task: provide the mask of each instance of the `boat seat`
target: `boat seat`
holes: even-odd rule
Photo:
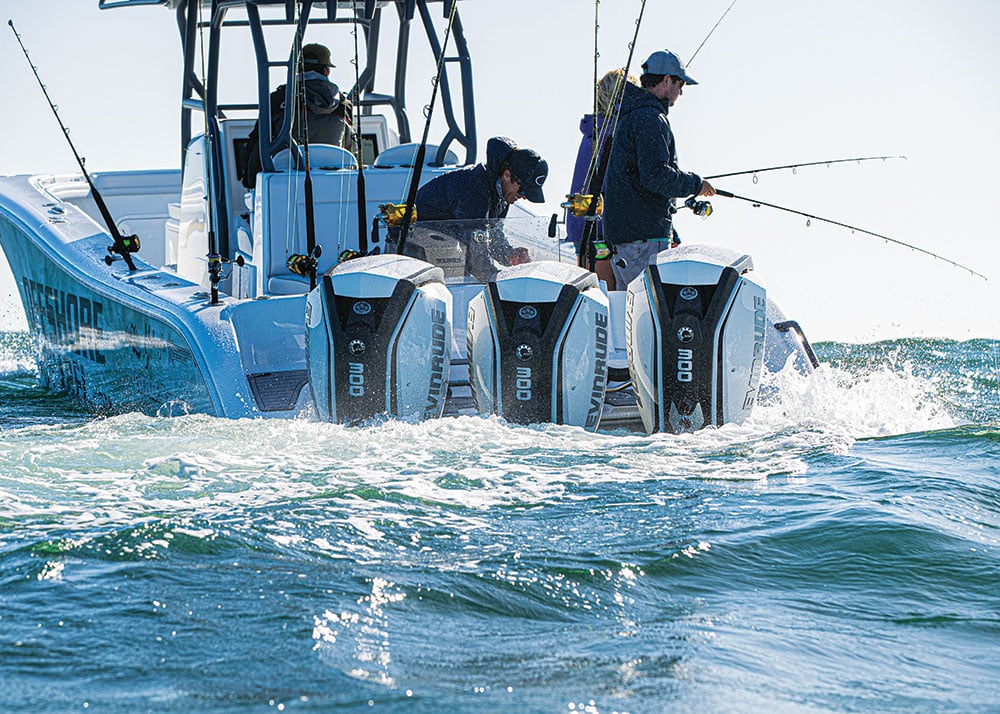
[[[306,219],[307,214],[304,187],[305,173],[297,171],[277,171],[259,173],[253,202],[252,237],[249,245],[252,255],[250,263],[256,270],[254,296],[301,294],[309,292],[309,280],[290,272],[286,261],[291,254],[307,254]],[[357,247],[358,238],[357,175],[352,171],[318,171],[313,174],[313,213],[317,244],[323,247],[317,273],[322,274],[337,265],[342,250]],[[406,192],[407,169],[401,167],[372,173],[367,178],[366,215],[365,229],[367,233],[380,204],[396,200]],[[451,169],[431,167],[423,171],[422,181],[427,181]]]
[[[304,186],[304,173],[297,171],[261,172],[258,178],[253,225],[252,263],[258,266],[256,296],[303,294],[309,292],[309,280],[288,271],[287,262],[289,255],[307,253],[306,220],[307,213]],[[325,247],[317,268],[320,275],[336,265],[342,244],[357,235],[356,178],[354,172],[341,171],[316,171],[313,175],[313,206],[317,244]],[[375,211],[370,204],[367,210]]]
[[[356,157],[348,150],[338,146],[323,144],[309,144],[310,167],[315,170],[356,169],[358,165]],[[286,148],[278,152],[273,158],[274,165],[276,170],[283,171],[296,167],[290,166],[291,151]],[[299,165],[304,167],[304,150],[300,146],[299,150],[301,159]]]
[[[394,146],[383,150],[374,160],[373,166],[377,168],[404,167],[413,167],[420,144],[416,143],[408,143]],[[424,165],[434,167],[439,147],[435,145],[427,144]],[[443,165],[458,165],[458,158],[454,151],[447,150]]]
[[[309,278],[298,276],[294,274],[288,273],[283,275],[270,276],[267,281],[267,293],[270,295],[289,295],[304,294],[309,292]]]

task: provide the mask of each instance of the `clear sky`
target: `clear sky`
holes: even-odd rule
[[[770,292],[813,340],[868,341],[906,336],[1000,337],[1000,235],[996,214],[1000,144],[1000,4],[992,0],[739,0],[689,68],[701,84],[687,89],[670,114],[682,167],[705,175],[789,163],[874,155],[906,155],[907,160],[821,167],[718,181],[716,187],[862,227],[937,252],[989,276],[989,283],[944,263],[861,234],[723,198],[714,199],[715,214],[704,222],[684,211],[675,222],[685,242],[719,243],[751,254]],[[97,0],[3,0],[1,20],[13,19],[91,170],[175,167],[178,163],[179,44],[172,14],[160,7],[97,11]],[[459,5],[473,57],[481,156],[488,136],[506,134],[542,153],[550,165],[545,211],[556,210],[568,186],[579,138],[578,121],[593,103],[594,0],[469,0]],[[0,173],[72,172],[76,166],[8,26],[0,43],[0,88],[9,101],[0,116]],[[634,72],[652,51],[668,47],[688,59],[732,1],[675,2],[648,0],[632,64]],[[599,72],[625,64],[641,0],[603,0],[600,4]],[[410,111],[416,117],[429,95],[431,62],[416,52],[411,72]],[[354,77],[347,43],[318,31],[306,39],[330,43],[338,65],[332,78],[346,88]],[[9,305],[13,286],[4,266],[0,270],[0,327],[24,322]]]

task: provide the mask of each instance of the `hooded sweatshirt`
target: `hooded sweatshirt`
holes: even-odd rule
[[[306,123],[309,144],[325,144],[343,147],[349,149],[353,148],[354,132],[350,124],[351,116],[350,103],[344,100],[337,85],[318,72],[308,71],[302,75],[306,109]],[[242,181],[245,187],[252,189],[261,167],[259,152],[259,124],[254,127],[248,138],[248,151],[246,167]],[[286,93],[286,85],[281,85],[269,95],[272,123],[272,132],[276,132],[284,120]],[[293,136],[301,145],[307,136],[299,122],[293,122]]]
[[[315,144],[328,144],[350,148],[350,133],[345,121],[340,92],[338,86],[329,80],[321,73],[310,71],[303,74],[307,124],[309,142]],[[301,127],[295,126],[294,133],[298,141],[304,141],[305,135]]]
[[[605,208],[603,218],[605,239],[615,245],[642,240],[668,239],[672,232],[672,211],[675,199],[695,194],[701,190],[702,179],[696,174],[678,169],[675,143],[668,119],[669,104],[643,89],[626,83],[619,122],[616,130],[605,183]]]

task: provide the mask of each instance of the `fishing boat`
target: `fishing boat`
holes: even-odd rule
[[[404,222],[405,250],[392,215],[413,185],[476,161],[477,141],[471,60],[456,3],[446,0],[100,0],[101,10],[160,4],[175,15],[184,60],[181,105],[182,169],[87,173],[70,174],[0,177],[0,243],[19,287],[42,384],[73,395],[100,413],[205,414],[231,418],[312,418],[354,425],[385,417],[423,419],[462,414],[495,414],[514,423],[562,423],[590,429],[681,432],[746,420],[758,399],[762,373],[788,368],[811,372],[816,360],[802,331],[768,297],[749,256],[695,244],[665,251],[627,290],[610,291],[582,267],[554,220],[515,208],[503,221]],[[260,131],[260,173],[249,190],[241,173],[253,127],[273,125],[268,100],[276,76],[293,88],[304,37],[323,28],[352,30],[361,45],[354,97],[359,150],[290,141],[290,111],[272,134]],[[448,130],[435,144],[414,141],[404,99],[411,38],[420,29],[440,68],[435,84]],[[221,100],[222,65],[238,55],[240,67],[256,65],[256,95],[236,101]],[[380,43],[396,32],[389,87],[375,86]],[[531,261],[505,266],[490,248],[497,239],[528,249]]]

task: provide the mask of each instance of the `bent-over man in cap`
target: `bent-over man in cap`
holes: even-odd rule
[[[547,163],[534,150],[518,147],[510,138],[494,137],[487,142],[487,162],[442,174],[421,187],[416,196],[416,215],[418,221],[434,221],[480,219],[493,220],[505,218],[511,204],[522,198],[538,204],[545,201],[542,188],[548,172]],[[530,261],[528,250],[522,247],[514,248],[509,245],[500,230],[491,231],[489,254],[502,265],[515,265]]]
[[[678,166],[675,142],[668,118],[669,110],[683,93],[684,86],[697,84],[676,54],[666,49],[652,53],[642,66],[641,88],[626,84],[606,178],[604,220],[604,237],[615,253],[611,260],[617,288],[622,290],[641,273],[658,252],[671,246],[676,234],[672,225],[672,215],[675,211],[675,199],[693,195],[711,196],[716,194],[710,183],[694,173],[682,171]]]

